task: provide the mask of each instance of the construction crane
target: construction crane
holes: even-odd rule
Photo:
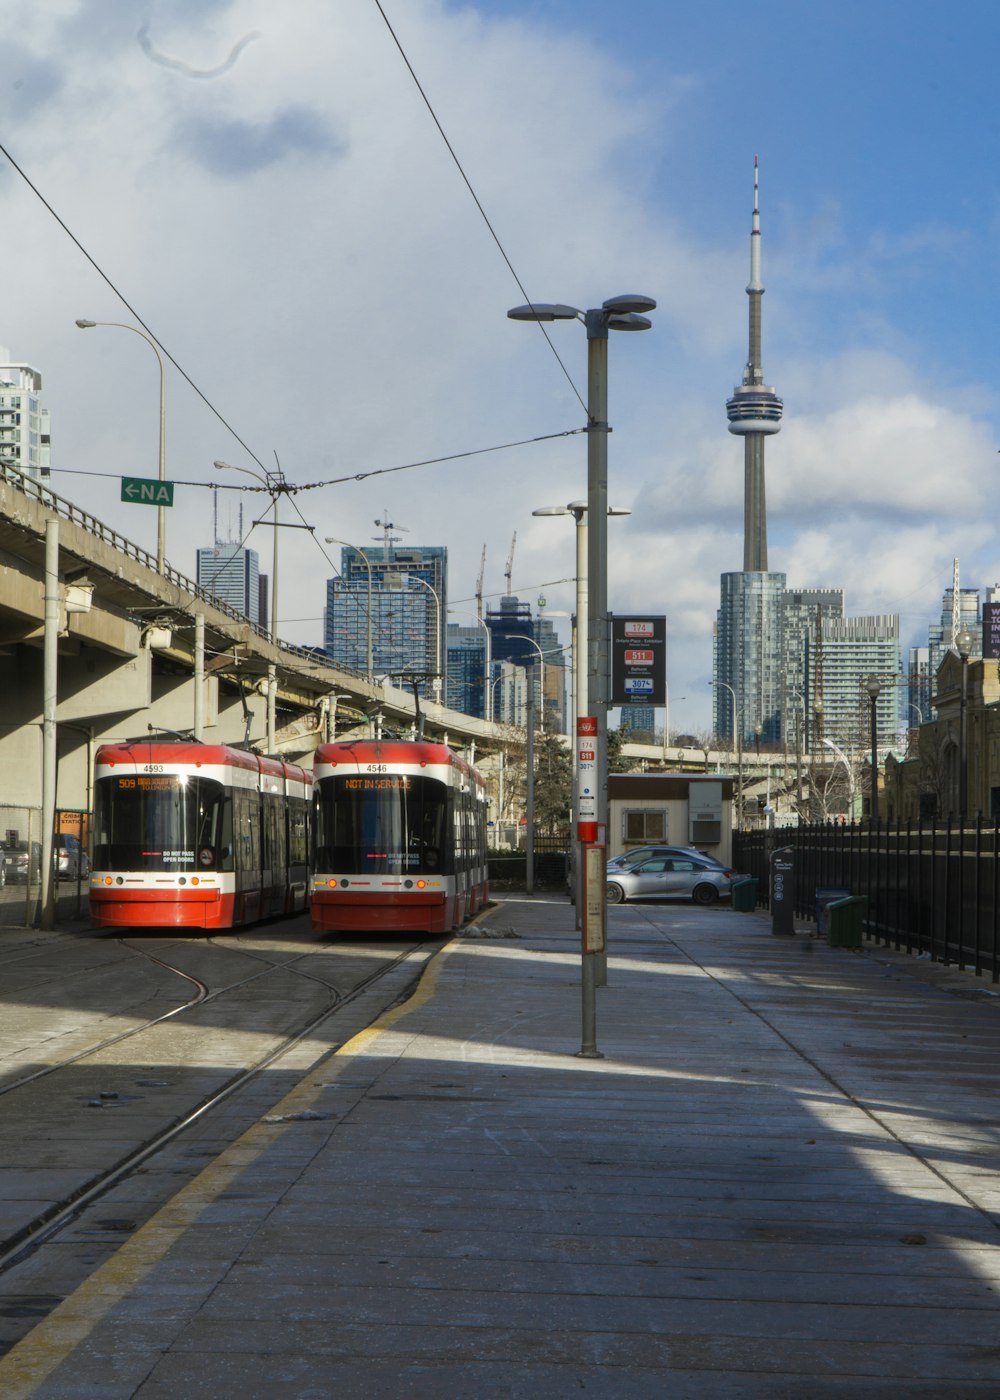
[[[388,511],[385,510],[385,519],[376,518],[374,522],[383,532],[382,538],[384,553],[384,561],[387,565],[389,561],[389,552],[391,545],[399,541],[400,536],[392,533],[397,530],[408,532],[406,527],[396,526],[388,517]],[[376,540],[380,537],[372,537]]]
[[[486,557],[486,544],[484,543],[482,551],[480,568],[476,588],[476,604],[477,620],[482,623],[483,617],[483,597],[484,577]]]
[[[513,560],[516,541],[516,529],[513,534],[511,544],[504,571],[506,583],[506,592],[507,596],[511,596],[512,592],[512,578]]]

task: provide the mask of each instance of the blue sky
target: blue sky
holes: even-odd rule
[[[997,485],[998,174],[1000,6],[984,3],[646,3],[384,0],[385,9],[530,296],[588,306],[625,290],[655,295],[654,331],[612,341],[610,495],[634,513],[611,528],[610,597],[613,610],[667,613],[673,726],[700,733],[709,725],[712,628],[720,573],[741,564],[742,445],[726,432],[725,402],[744,367],[753,155],[760,155],[766,376],[786,401],[783,431],[767,445],[771,562],[795,586],[844,586],[849,612],[900,612],[908,644],[925,638],[958,555],[966,587],[1000,582],[1000,550],[992,507]],[[90,0],[15,0],[0,11],[6,70],[0,89],[0,139],[261,462],[303,484],[581,426],[581,410],[541,337],[504,316],[521,299],[371,0],[276,7],[261,0],[109,5]],[[118,500],[120,475],[153,474],[156,433],[156,367],[136,336],[74,329],[74,318],[130,319],[13,170],[0,168],[0,209],[8,266],[0,344],[43,371],[59,490],[149,547],[156,522]],[[573,532],[530,511],[585,494],[584,440],[578,438],[301,493],[297,502],[318,530],[366,546],[387,509],[413,542],[449,546],[453,621],[467,621],[484,542],[487,592],[498,592],[515,529],[514,591],[570,608]],[[207,483],[216,457],[259,469],[171,368],[168,378],[168,476]],[[318,643],[328,559],[286,532],[280,629],[291,641]],[[168,526],[168,556],[191,575],[210,513],[207,487],[184,486]],[[554,331],[576,385],[585,384],[585,339],[577,326]],[[268,562],[271,537],[261,529],[251,541]]]

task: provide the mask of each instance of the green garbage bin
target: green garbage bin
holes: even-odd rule
[[[866,896],[850,896],[829,903],[826,907],[829,920],[827,938],[830,946],[858,948],[862,947],[863,922],[867,901]]]
[[[746,876],[732,882],[731,889],[732,908],[739,912],[753,912],[757,907],[758,880],[754,877]]]

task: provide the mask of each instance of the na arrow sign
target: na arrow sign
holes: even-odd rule
[[[121,500],[128,502],[154,505],[160,507],[172,507],[173,501],[174,483],[155,479],[132,478],[122,477]]]

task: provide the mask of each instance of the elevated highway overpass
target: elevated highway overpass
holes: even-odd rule
[[[45,700],[45,632],[54,633],[57,647],[55,717],[58,733],[57,806],[87,809],[93,748],[104,739],[143,736],[151,730],[198,733],[210,742],[244,742],[300,760],[327,736],[363,724],[406,732],[417,720],[414,694],[387,681],[372,683],[364,676],[331,666],[319,651],[281,642],[168,564],[161,575],[152,556],[84,510],[10,466],[0,465],[0,773],[4,774],[0,806],[40,808],[42,734]],[[426,733],[463,748],[495,746],[500,733],[494,726],[423,699],[419,703]]]
[[[414,694],[387,680],[370,683],[364,675],[331,666],[320,651],[281,642],[167,563],[159,574],[154,557],[80,507],[12,467],[0,464],[0,838],[12,823],[3,814],[14,809],[41,811],[43,721],[46,707],[44,655],[46,632],[54,638],[57,654],[54,707],[57,736],[57,807],[89,811],[93,751],[102,740],[145,736],[151,731],[199,734],[209,742],[243,743],[302,761],[327,737],[358,729],[408,732],[418,719]],[[420,716],[427,734],[480,757],[511,745],[510,726],[493,725],[421,698]],[[648,769],[732,771],[732,753],[649,745],[626,745],[625,756]],[[744,754],[745,775],[780,764],[779,756],[762,756],[756,765]]]

